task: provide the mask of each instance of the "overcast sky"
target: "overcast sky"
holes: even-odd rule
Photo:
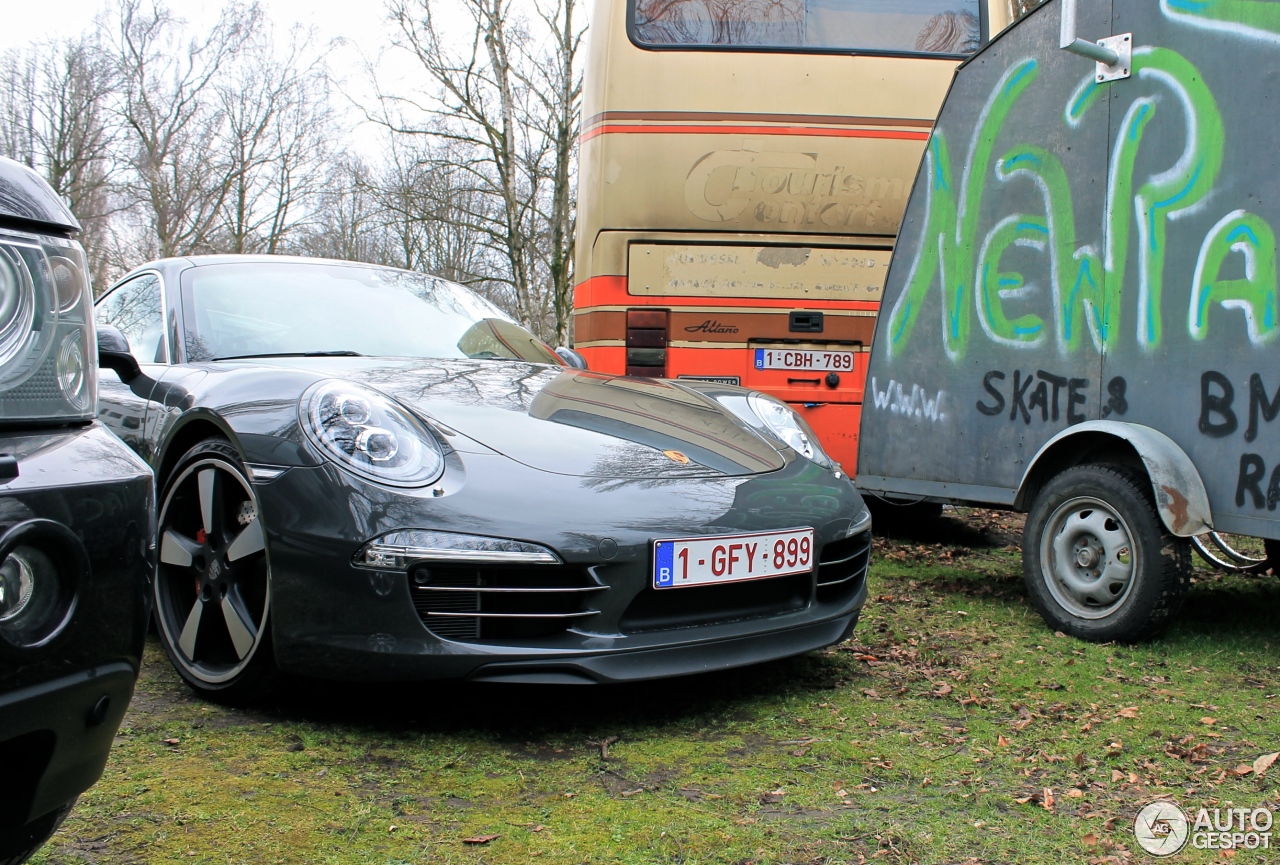
[[[260,0],[261,5],[278,28],[284,30],[296,23],[315,27],[322,41],[343,37],[375,55],[379,47],[386,44],[390,31],[385,19],[385,5],[379,0],[360,0],[344,2],[337,0]],[[57,13],[52,15],[43,3],[26,0],[5,0],[4,26],[0,28],[0,51],[43,38],[75,33],[85,28],[107,4],[102,0],[57,0]],[[203,0],[170,0],[168,5],[178,16],[194,22],[220,8],[222,4]]]

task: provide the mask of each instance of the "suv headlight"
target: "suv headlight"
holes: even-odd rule
[[[300,405],[302,424],[310,439],[328,456],[345,469],[374,482],[403,487],[425,486],[438,479],[445,467],[442,448],[423,423],[397,402],[372,389],[349,382],[330,380],[313,385],[303,396]]]
[[[97,379],[97,359],[91,312],[92,301],[83,249],[75,241],[24,233],[0,232],[0,418],[5,423],[19,422],[91,420],[94,416]]]
[[[763,431],[818,464],[828,468],[834,467],[834,463],[821,448],[815,435],[804,420],[787,404],[773,397],[760,393],[752,393],[747,398],[747,405],[763,427]]]

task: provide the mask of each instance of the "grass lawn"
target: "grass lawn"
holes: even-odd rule
[[[548,688],[422,684],[379,688],[308,686],[254,712],[227,709],[193,699],[152,640],[135,699],[102,778],[34,863],[491,863],[1051,863],[1147,861],[1130,831],[1136,809],[1162,795],[1194,812],[1201,807],[1280,806],[1280,762],[1261,777],[1251,770],[1256,757],[1279,751],[1280,579],[1199,575],[1183,613],[1163,639],[1141,646],[1091,645],[1053,634],[1028,605],[1020,579],[1019,518],[987,511],[960,511],[932,539],[878,539],[869,602],[852,641],[805,657],[729,673],[628,687]],[[1188,848],[1167,862],[1223,861],[1218,853]],[[1280,862],[1280,852],[1240,850],[1232,862]]]

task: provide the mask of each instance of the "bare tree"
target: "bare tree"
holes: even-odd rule
[[[11,49],[0,58],[0,152],[31,167],[36,167],[34,139],[36,121],[35,102],[35,92],[37,88],[35,55]]]
[[[343,149],[324,64],[306,34],[295,31],[281,48],[257,6],[231,1],[212,26],[197,33],[157,0],[116,0],[118,6],[87,34],[0,56],[0,148],[44,173],[81,220],[97,284],[148,258],[206,252],[296,252],[392,265],[436,274],[469,285],[513,313],[550,341],[567,342],[570,321],[574,224],[574,156],[579,124],[581,24],[577,0],[535,0],[531,22],[512,13],[512,0],[394,0],[400,39],[429,77],[432,92],[418,100],[411,91],[383,95],[367,113],[383,123],[386,145],[375,158],[356,158]],[[471,14],[461,47],[436,25],[446,2]]]
[[[289,239],[284,251],[305,255],[371,263],[388,263],[383,251],[384,245],[380,227],[379,204],[372,172],[361,159],[345,155],[340,157],[325,175],[323,189],[318,198],[312,218],[297,234]]]
[[[154,237],[156,254],[169,256],[206,251],[240,166],[226,152],[226,109],[212,98],[220,69],[235,58],[261,20],[258,6],[226,6],[217,22],[204,35],[186,39],[180,23],[164,6],[143,7],[142,0],[121,0],[116,44],[121,84],[121,121],[126,133],[127,150],[122,157],[132,172],[127,188],[141,209],[142,219]]]
[[[230,188],[218,226],[216,245],[225,252],[278,252],[288,233],[307,215],[307,204],[319,191],[330,152],[329,140],[334,120],[329,96],[326,70],[318,57],[306,58],[312,53],[311,35],[302,30],[292,30],[286,53],[278,57],[270,28],[262,27],[215,86],[217,103],[226,123],[227,148],[230,158]]]
[[[425,271],[463,284],[474,285],[489,282],[501,268],[497,267],[480,231],[474,227],[477,223],[492,219],[492,201],[475,188],[470,173],[465,167],[472,159],[467,148],[455,142],[392,137],[388,149],[388,164],[379,184],[378,197],[389,240],[397,247],[396,266]]]
[[[568,331],[574,204],[570,164],[577,135],[580,86],[577,58],[583,30],[574,23],[573,0],[552,0],[538,15],[555,34],[551,58],[535,54],[525,22],[512,14],[511,0],[449,0],[455,9],[459,4],[471,19],[473,31],[463,50],[451,50],[438,15],[443,0],[392,0],[391,14],[401,33],[397,45],[411,52],[436,87],[432,102],[401,93],[379,92],[380,108],[372,117],[395,134],[424,135],[455,143],[463,158],[456,166],[471,179],[464,185],[495,204],[466,213],[469,224],[506,263],[498,278],[509,287],[515,316],[548,339],[563,341]]]
[[[542,110],[525,121],[539,128],[541,139],[547,143],[548,158],[538,169],[550,178],[549,198],[541,214],[547,235],[544,246],[554,324],[554,345],[568,345],[572,312],[573,267],[576,226],[576,193],[575,158],[581,118],[582,77],[578,62],[586,29],[574,20],[576,4],[573,0],[557,0],[552,4],[537,6],[538,12],[552,35],[551,48],[545,57],[521,75],[526,85],[537,97]]]
[[[10,53],[0,70],[0,111],[5,119],[0,124],[0,138],[6,152],[41,172],[80,221],[95,283],[105,280],[105,258],[100,253],[107,222],[116,209],[110,181],[116,132],[110,107],[115,81],[113,65],[93,35],[42,43],[23,54]]]

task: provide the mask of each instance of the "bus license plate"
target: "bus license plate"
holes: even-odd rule
[[[853,371],[856,353],[852,351],[834,351],[799,349],[755,349],[755,368],[759,370],[770,369],[800,370],[807,371]]]
[[[770,578],[811,571],[814,565],[813,528],[803,528],[775,532],[655,541],[653,583],[654,589],[662,589]]]

